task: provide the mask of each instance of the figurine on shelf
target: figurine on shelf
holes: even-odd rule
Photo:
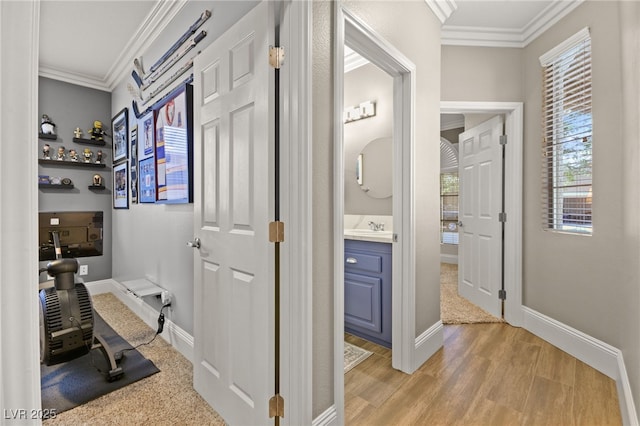
[[[50,154],[50,146],[49,144],[45,144],[43,147],[43,157],[45,160],[49,160],[51,159]]]
[[[78,155],[76,150],[75,149],[71,149],[69,152],[69,157],[71,161],[73,161],[77,162],[78,160]]]
[[[74,130],[74,134],[75,138],[82,138],[83,133],[81,129],[78,127]]]
[[[62,161],[64,161],[66,157],[65,151],[65,147],[64,146],[60,146],[58,149],[57,154],[57,160]]]
[[[103,154],[102,150],[98,150],[97,152],[96,159],[95,163],[97,164],[101,164],[102,162]]]
[[[85,148],[83,152],[83,156],[85,164],[86,163],[90,163],[92,156],[93,158],[93,153],[89,148]]]
[[[41,132],[42,134],[46,134],[55,135],[55,128],[56,126],[51,120],[47,114],[43,114],[41,121]]]
[[[103,137],[106,133],[102,128],[102,122],[97,120],[95,121],[94,122],[94,127],[88,131],[91,136],[91,140],[102,141]]]
[[[102,186],[103,184],[103,179],[101,175],[97,174],[96,173],[93,177],[93,186]]]

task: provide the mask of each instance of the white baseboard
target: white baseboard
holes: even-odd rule
[[[523,306],[524,328],[541,338],[604,374],[616,381],[623,424],[637,426],[638,418],[622,353],[620,350],[558,321],[544,315],[532,309]]]
[[[326,410],[318,416],[312,421],[312,426],[336,426],[338,421],[337,411],[335,405],[332,405]]]
[[[454,264],[458,264],[458,255],[450,254],[445,254],[441,253],[440,258],[441,256],[441,263]]]
[[[428,329],[415,339],[415,348],[413,358],[412,372],[416,370],[443,346],[443,325],[441,321],[438,321]]]
[[[94,282],[84,283],[91,295],[106,293],[112,293],[150,327],[153,329],[157,329],[158,311],[126,289],[123,285],[112,279],[107,280],[93,281]],[[193,336],[167,318],[165,321],[164,330],[160,336],[177,350],[191,362],[193,362],[193,351],[194,345]]]

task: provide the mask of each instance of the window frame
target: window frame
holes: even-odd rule
[[[542,67],[542,162],[541,166],[542,202],[542,227],[547,231],[577,235],[593,235],[593,217],[592,213],[593,189],[593,129],[591,61],[592,52],[590,32],[588,26],[572,36],[540,57],[540,63]],[[575,61],[579,56],[583,57],[584,63],[575,65]],[[573,174],[574,168],[578,171],[577,177]],[[567,108],[566,103],[574,104]]]

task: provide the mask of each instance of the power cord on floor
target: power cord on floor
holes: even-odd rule
[[[148,345],[154,341],[158,335],[162,333],[164,328],[165,316],[163,310],[167,307],[171,306],[171,303],[166,303],[168,304],[163,305],[160,312],[158,319],[158,327],[156,332],[154,336],[147,342],[142,343],[137,345],[133,347],[124,349],[114,354],[115,359],[118,360],[122,358],[122,356],[125,352],[134,350],[142,346]]]

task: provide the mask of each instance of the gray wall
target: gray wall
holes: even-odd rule
[[[416,65],[415,134],[415,186],[420,189],[415,195],[416,233],[416,334],[420,334],[439,320],[439,261],[440,255],[438,218],[439,192],[439,145],[429,141],[439,140],[440,63],[440,24],[425,3],[420,1],[381,1],[371,2],[347,1],[345,5]],[[333,404],[333,241],[329,230],[333,229],[333,197],[332,184],[334,172],[332,142],[332,71],[333,33],[332,4],[328,2],[313,2],[313,170],[313,203],[314,207],[313,250],[314,310],[313,347],[314,359],[313,412],[314,418]]]
[[[625,182],[638,182],[638,91],[638,64],[630,59],[638,56],[640,9],[637,5],[620,2],[586,2],[523,49],[501,49],[442,46],[442,100],[483,101],[523,101],[525,105],[524,165],[523,286],[524,305],[622,350],[634,394],[636,407],[640,406],[640,332],[638,260],[640,233],[637,219],[640,213],[637,185]],[[538,57],[586,26],[590,26],[592,41],[594,148],[593,193],[593,236],[576,236],[549,232],[542,229],[540,208],[541,69]],[[627,55],[622,56],[621,43],[626,48]]]
[[[627,200],[623,191],[624,173],[622,165],[626,136],[638,144],[638,133],[625,136],[622,130],[623,100],[628,95],[625,89],[626,84],[636,84],[637,74],[623,81],[621,77],[622,63],[621,36],[628,28],[621,28],[620,2],[585,2],[571,14],[562,20],[524,50],[525,116],[525,144],[524,203],[526,220],[524,227],[524,303],[534,309],[623,350],[626,366],[630,369],[636,402],[640,396],[638,390],[638,326],[639,322],[638,305],[629,306],[629,300],[638,300],[637,275],[628,275],[628,269],[638,262],[636,257],[631,265],[625,262],[625,240],[627,232],[623,214]],[[593,155],[593,237],[582,237],[543,232],[539,219],[540,203],[540,187],[541,87],[539,56],[586,26],[590,26],[592,41]],[[627,58],[637,57],[637,52]]]
[[[111,278],[112,272],[112,228],[111,223],[112,213],[111,140],[106,138],[107,144],[104,148],[78,144],[72,141],[75,128],[80,127],[84,133],[84,137],[88,138],[87,130],[92,128],[95,120],[102,121],[105,129],[109,129],[111,118],[111,94],[103,91],[88,88],[46,78],[39,78],[39,97],[38,101],[39,117],[47,113],[56,125],[58,137],[55,141],[39,140],[39,155],[42,156],[42,146],[46,143],[50,144],[52,155],[61,146],[81,152],[88,147],[95,153],[101,148],[106,154],[107,167],[103,169],[72,167],[47,166],[39,165],[39,174],[71,178],[75,188],[71,190],[39,189],[39,212],[89,211],[104,211],[104,223],[103,256],[77,258],[80,264],[88,265],[89,274],[80,278],[86,282]],[[102,175],[106,191],[95,191],[88,189],[95,173]],[[46,274],[41,274],[40,281],[46,280]],[[46,266],[46,262],[40,262],[40,267]]]
[[[348,123],[344,127],[345,198],[344,214],[388,215],[392,215],[392,197],[381,199],[372,198],[365,193],[357,183],[355,178],[356,160],[359,154],[370,141],[383,137],[392,137],[393,107],[393,80],[387,73],[370,63],[345,74],[344,87],[344,93],[345,107],[358,105],[365,101],[374,101],[376,105],[376,116]],[[377,172],[365,168],[365,173],[375,173]],[[392,164],[392,158],[388,158],[389,164]]]
[[[131,204],[129,209],[113,211],[113,278],[119,282],[141,278],[147,278],[173,293],[174,297],[168,316],[173,322],[190,334],[193,334],[193,249],[187,247],[185,243],[193,238],[193,204],[172,205],[154,204]],[[198,44],[197,49],[201,50],[207,46],[256,4],[256,2],[237,2],[189,1],[143,55],[143,62],[148,67],[185,31],[206,8],[212,10],[212,16],[199,30],[207,30],[207,36]],[[131,107],[132,98],[127,89],[127,83],[133,83],[128,73],[112,93],[111,111],[113,115],[125,107],[129,107],[130,128],[137,123]],[[147,298],[146,302],[159,309],[161,303],[153,298]]]

